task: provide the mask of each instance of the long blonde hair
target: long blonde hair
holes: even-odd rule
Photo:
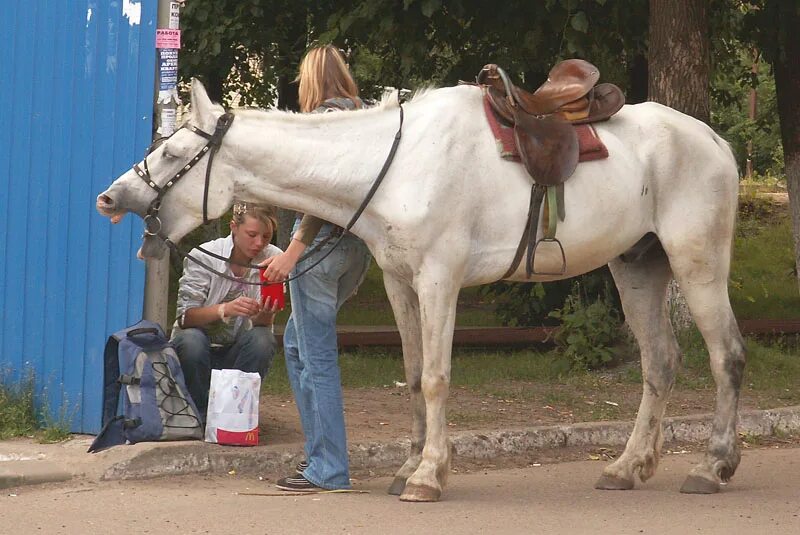
[[[358,87],[353,79],[342,53],[335,47],[330,44],[311,48],[306,54],[300,65],[299,74],[299,97],[300,111],[305,112],[312,111],[321,105],[327,99],[339,97],[348,98],[356,102],[358,101]]]

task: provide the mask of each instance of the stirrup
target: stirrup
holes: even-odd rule
[[[540,244],[544,242],[552,242],[558,244],[562,259],[561,272],[536,271],[534,263],[531,264],[531,275],[559,276],[566,274],[566,260],[565,253],[563,246],[557,238],[551,238],[543,237],[535,242],[531,257],[535,260],[537,250]]]

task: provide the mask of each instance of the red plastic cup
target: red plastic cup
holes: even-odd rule
[[[262,305],[265,303],[267,298],[270,298],[270,306],[274,306],[274,303],[278,302],[278,309],[283,310],[285,307],[285,298],[284,283],[276,283],[268,285],[261,285],[261,299]],[[265,269],[260,269],[260,278],[262,282],[266,281],[265,273]]]

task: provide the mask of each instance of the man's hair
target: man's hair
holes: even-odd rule
[[[300,109],[303,113],[312,111],[321,105],[325,100],[333,98],[348,98],[356,101],[359,91],[357,85],[353,79],[344,57],[340,50],[331,45],[312,47],[306,54],[300,65],[298,78],[299,82],[299,97]]]
[[[243,223],[246,216],[250,216],[255,218],[267,225],[274,236],[277,230],[277,219],[274,210],[270,207],[256,204],[251,202],[242,201],[238,201],[233,205],[232,214],[232,221],[238,225]]]

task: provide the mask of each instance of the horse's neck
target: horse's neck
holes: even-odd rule
[[[377,174],[390,147],[394,134],[389,115],[393,116],[395,129],[398,117],[387,112],[373,113],[341,112],[326,114],[325,118],[300,116],[278,112],[250,112],[237,119],[238,127],[233,141],[235,166],[242,171],[236,177],[236,197],[263,201],[283,207],[313,214],[339,224],[347,222]]]

